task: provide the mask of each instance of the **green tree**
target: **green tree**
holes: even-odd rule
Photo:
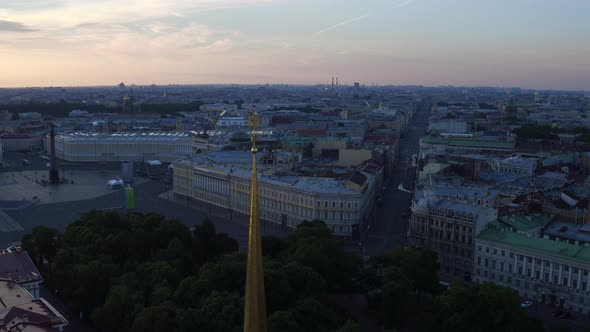
[[[143,308],[138,303],[143,303],[142,294],[131,292],[125,285],[117,285],[112,288],[103,306],[95,310],[92,315],[92,319],[95,323],[96,328],[100,331],[108,332],[109,331],[120,331],[125,332],[129,331],[133,322],[133,316]]]
[[[32,257],[37,266],[45,266],[45,261],[50,270],[51,264],[54,260],[61,242],[58,231],[55,229],[41,225],[33,228],[32,234],[24,235],[22,241],[23,247]]]
[[[383,323],[385,327],[402,329],[409,328],[428,331],[432,326],[433,317],[435,309],[433,301],[434,296],[438,293],[437,262],[436,253],[427,250],[411,247],[400,247],[383,256],[370,259],[369,266],[359,278],[359,282],[368,293],[370,306],[376,310],[378,317]]]
[[[202,331],[221,332],[241,331],[243,322],[243,299],[238,293],[232,292],[221,292],[213,291],[210,295],[205,298],[200,308],[196,313],[196,322]]]
[[[160,305],[158,306],[148,307],[142,310],[136,315],[132,325],[131,332],[150,332],[173,331],[177,331],[177,324],[174,306],[168,305]]]
[[[439,307],[437,324],[439,331],[467,332],[476,331],[486,332],[499,331],[531,331],[535,326],[520,306],[520,299],[515,290],[489,283],[483,284],[476,284],[458,283],[439,296],[436,301]]]
[[[345,250],[341,242],[336,240],[331,237],[331,232],[323,221],[315,220],[308,222],[304,222],[299,225],[293,235],[288,238],[289,253],[292,260],[304,266],[308,266],[321,275],[326,281],[326,285],[330,290],[342,292],[350,292],[354,290],[353,280],[360,270],[361,262],[360,257]]]
[[[271,332],[306,332],[299,324],[295,319],[291,311],[275,311],[268,319],[268,331]]]
[[[548,125],[542,125],[526,124],[521,127],[514,130],[514,134],[515,132],[519,138],[530,139],[556,139],[557,137],[552,127]]]

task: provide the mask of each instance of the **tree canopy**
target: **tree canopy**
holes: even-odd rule
[[[156,213],[141,214],[137,213],[124,214],[92,211],[70,225],[64,233],[40,225],[23,238],[23,246],[41,268],[48,284],[71,309],[89,318],[97,331],[129,332],[160,331],[184,332],[197,331],[220,332],[242,330],[246,263],[246,253],[238,251],[238,243],[227,235],[217,232],[213,223],[207,220],[191,229],[176,220],[169,220]],[[456,284],[446,291],[439,285],[436,254],[428,250],[410,247],[400,247],[384,255],[372,257],[364,265],[356,254],[346,251],[342,242],[333,238],[329,229],[321,220],[302,222],[287,239],[263,236],[264,272],[268,325],[269,331],[304,332],[350,332],[359,331],[361,327],[344,308],[337,305],[348,295],[366,294],[368,307],[356,308],[367,318],[388,329],[419,331],[539,331],[540,327],[527,317],[521,307],[518,295],[510,289],[490,284]]]
[[[126,214],[92,211],[70,225],[63,234],[47,227],[38,227],[23,239],[23,244],[40,265],[46,265],[46,278],[49,286],[58,291],[59,296],[72,311],[84,313],[98,331],[211,331],[242,331],[246,254],[238,252],[238,242],[224,234],[217,233],[214,224],[208,220],[190,230],[186,225],[155,213],[141,214],[136,213]],[[356,326],[345,314],[323,300],[328,291],[339,292],[347,291],[350,286],[351,275],[360,269],[359,258],[345,251],[341,243],[331,238],[330,231],[322,221],[304,222],[288,240],[272,237],[262,239],[265,252],[264,273],[270,331],[354,331]]]
[[[515,132],[519,138],[530,139],[553,139],[558,138],[552,127],[548,125],[542,125],[526,124],[521,127],[514,130],[514,134]]]

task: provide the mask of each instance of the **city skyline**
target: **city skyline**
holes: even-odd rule
[[[116,1],[110,0],[29,0],[0,5],[0,42],[3,48],[0,60],[4,68],[0,83],[2,87],[38,86],[113,85],[121,81],[131,84],[314,84],[329,83],[332,76],[339,76],[341,84],[349,85],[356,81],[366,84],[393,85],[517,86],[536,89],[590,90],[590,47],[584,38],[590,27],[584,16],[590,9],[590,3],[579,0],[564,5],[554,1],[533,1],[527,0],[474,3],[462,0],[440,2],[432,0],[374,0],[361,3],[337,1],[239,0]]]

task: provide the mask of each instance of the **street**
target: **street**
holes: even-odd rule
[[[368,235],[363,244],[365,256],[376,255],[384,253],[405,242],[409,218],[409,209],[413,193],[404,191],[398,189],[398,186],[403,183],[412,183],[413,179],[404,179],[407,174],[415,174],[412,172],[407,172],[408,168],[412,167],[410,160],[411,157],[419,152],[419,139],[425,135],[431,107],[431,102],[429,98],[425,97],[411,124],[406,136],[400,139],[400,152],[399,161],[395,167],[391,181],[387,184],[388,188],[385,194],[382,206],[377,209],[376,220],[373,225],[370,225],[367,231]]]

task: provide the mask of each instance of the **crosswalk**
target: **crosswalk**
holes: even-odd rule
[[[1,210],[0,211],[0,232],[7,233],[7,232],[20,231],[24,231],[23,227],[19,224],[13,219],[11,217]]]

